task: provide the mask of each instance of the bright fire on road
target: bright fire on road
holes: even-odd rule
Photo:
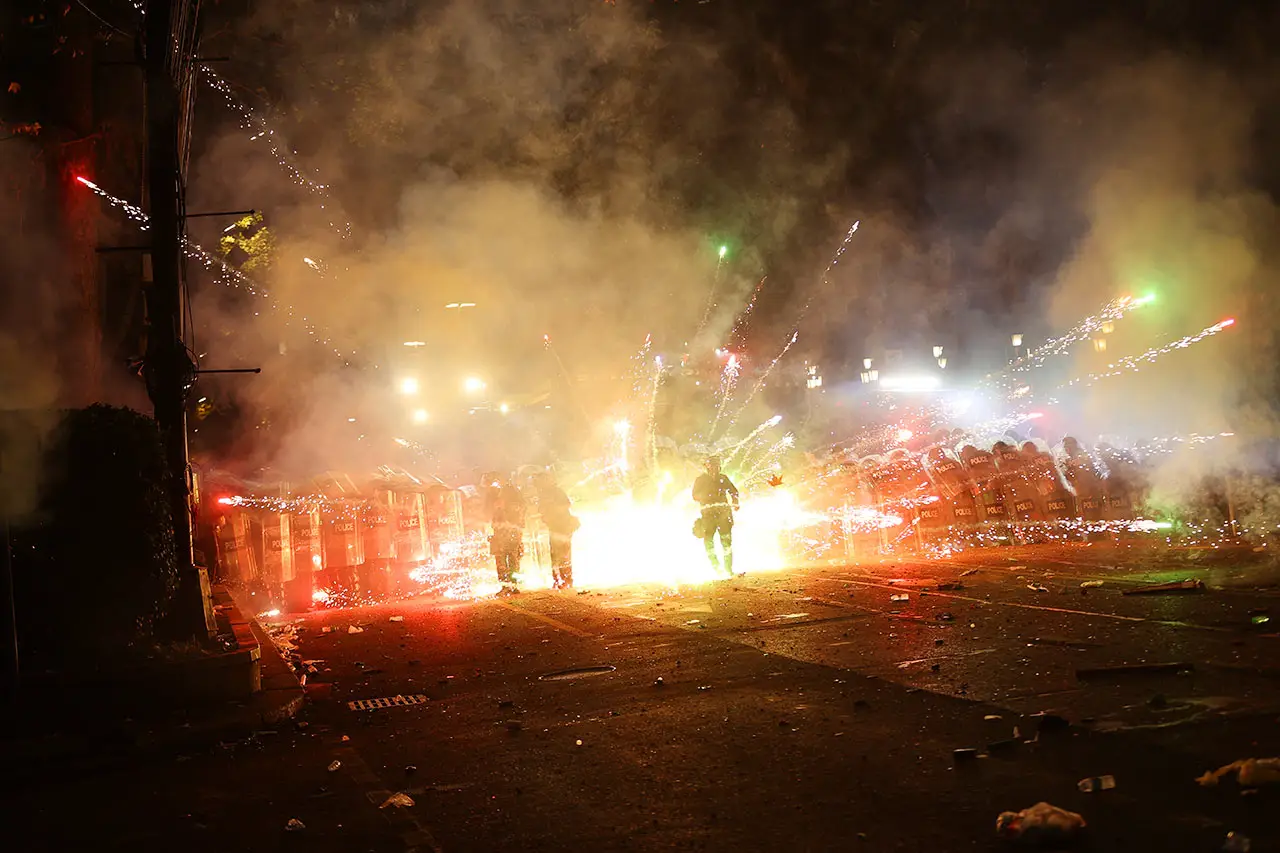
[[[703,583],[726,577],[709,563],[702,541],[692,536],[692,526],[700,511],[688,495],[666,501],[642,501],[624,493],[601,505],[578,510],[582,525],[573,541],[574,583],[581,588],[602,588],[641,583],[654,583],[675,586]],[[822,521],[824,516],[804,511],[790,493],[779,489],[760,496],[744,497],[733,531],[735,572],[777,571],[787,566],[788,544],[794,531]]]

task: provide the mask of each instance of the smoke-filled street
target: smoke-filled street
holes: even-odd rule
[[[1093,850],[1206,850],[1230,830],[1247,835],[1259,851],[1277,842],[1270,790],[1244,790],[1229,778],[1207,788],[1196,777],[1276,743],[1276,628],[1264,618],[1280,607],[1271,578],[1242,572],[1245,557],[1191,562],[1172,552],[1142,554],[1084,546],[942,562],[892,561],[746,577],[679,591],[633,586],[601,592],[538,592],[476,602],[428,598],[268,621],[308,682],[309,703],[297,721],[200,753],[86,780],[74,774],[32,785],[10,802],[13,819],[49,850],[89,843],[113,851],[161,841],[187,850],[799,849],[993,849],[996,815],[1046,800],[1085,816]],[[1143,587],[1186,578],[1203,579],[1204,590],[1125,595]],[[1112,776],[1115,787],[1085,794],[1078,782]],[[68,799],[75,803],[76,821],[57,820]],[[381,699],[385,707],[354,711],[350,703]],[[398,793],[413,804],[381,806]]]

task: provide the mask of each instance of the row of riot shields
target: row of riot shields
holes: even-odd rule
[[[444,487],[421,490],[375,489],[366,497],[349,490],[340,497],[314,501],[266,501],[219,507],[214,525],[220,577],[224,581],[241,584],[265,593],[275,607],[296,612],[308,609],[314,601],[347,600],[393,596],[414,592],[413,570],[436,556],[444,545],[464,539],[461,498],[458,492]]]
[[[983,543],[1044,541],[1048,539],[1083,538],[1109,527],[1103,523],[1133,520],[1141,483],[1117,461],[1105,466],[1069,438],[1055,455],[1028,441],[1019,446],[999,440],[986,450],[971,444],[952,449],[939,444],[917,452],[900,449],[881,455],[841,461],[826,471],[823,501],[838,521],[836,535],[843,540],[846,556],[858,557],[908,544],[926,545],[942,541]]]

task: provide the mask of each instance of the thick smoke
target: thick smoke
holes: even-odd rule
[[[337,458],[354,422],[360,435],[397,434],[410,406],[390,392],[407,370],[422,381],[424,408],[462,410],[456,392],[464,375],[484,375],[491,393],[523,408],[551,393],[578,436],[593,434],[627,388],[626,360],[652,332],[658,351],[678,351],[692,338],[713,280],[720,293],[705,341],[719,340],[762,272],[772,277],[756,319],[769,335],[751,344],[758,362],[773,357],[807,304],[795,358],[810,357],[834,372],[894,349],[928,365],[931,346],[946,345],[953,374],[968,383],[1007,355],[1010,332],[1024,333],[1032,346],[1119,296],[1154,294],[1156,301],[1117,323],[1104,345],[1086,343],[1042,374],[1048,389],[1233,316],[1238,326],[1130,374],[1075,386],[1063,395],[1045,437],[1132,438],[1222,432],[1271,435],[1271,261],[1264,237],[1276,224],[1272,201],[1255,188],[1257,79],[1215,61],[1155,54],[1121,39],[1070,43],[1037,56],[1011,49],[917,51],[876,90],[893,106],[800,155],[794,139],[806,130],[785,99],[802,97],[808,84],[767,33],[752,33],[785,85],[744,93],[729,55],[742,31],[687,36],[618,5],[457,1],[415,9],[388,4],[318,18],[285,1],[266,5],[236,36],[269,45],[270,68],[240,66],[243,79],[269,79],[299,157],[335,187],[324,203],[288,184],[244,131],[221,134],[199,160],[195,186],[205,207],[263,207],[279,244],[272,269],[254,274],[290,312],[206,289],[196,304],[212,358],[264,365],[263,376],[211,386],[258,416],[293,429],[270,463],[301,468]],[[817,276],[853,219],[862,226],[830,277]],[[718,272],[714,249],[726,235],[742,235],[733,264]],[[828,222],[815,230],[800,212],[825,205]],[[362,370],[311,385],[347,360]],[[421,353],[404,349],[405,340],[428,344]],[[475,301],[470,313],[443,306]]]
[[[271,270],[253,272],[277,305],[205,288],[195,305],[210,366],[262,365],[262,376],[205,384],[249,411],[293,428],[271,464],[302,467],[296,447],[338,466],[350,417],[381,436],[410,433],[407,421],[418,404],[436,421],[466,409],[457,391],[466,376],[484,378],[488,404],[543,409],[549,393],[575,428],[588,435],[629,388],[628,360],[652,334],[656,352],[680,352],[694,337],[711,287],[717,288],[705,342],[722,337],[759,275],[759,259],[795,227],[796,196],[821,173],[761,144],[785,138],[795,125],[786,107],[758,98],[743,100],[714,43],[668,36],[622,5],[456,1],[389,18],[364,9],[319,21],[287,3],[270,4],[247,29],[284,47],[272,57],[287,110],[278,120],[306,145],[301,157],[335,187],[321,210],[315,198],[291,190],[245,132],[226,133],[198,161],[193,188],[204,208],[263,208],[278,245]],[[733,263],[717,268],[719,234],[740,233],[746,225],[755,237],[750,246],[734,245]],[[347,361],[362,368],[359,380],[308,384]],[[394,385],[409,373],[422,384],[419,402],[396,399]],[[747,175],[741,186],[724,187],[720,162]],[[745,123],[755,129],[750,143],[732,137]],[[689,210],[714,210],[715,221],[697,221]],[[475,309],[445,309],[456,303],[475,303]]]

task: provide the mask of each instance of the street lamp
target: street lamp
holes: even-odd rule
[[[935,359],[942,357],[944,350],[944,346],[933,346],[933,355]]]
[[[412,414],[413,422],[417,424],[423,424],[427,422],[429,418],[428,412],[424,409],[416,409]]]
[[[499,409],[500,413],[504,415],[509,414],[510,408],[508,404],[504,402],[500,404]]]
[[[416,395],[419,391],[419,383],[417,379],[413,377],[405,377],[400,382],[399,389],[402,394],[408,396]]]
[[[863,358],[863,366],[865,370],[870,370],[873,362],[873,358]]]
[[[467,393],[474,394],[483,391],[487,384],[480,378],[472,376],[464,379],[464,389]]]
[[[1011,345],[1015,348],[1020,348],[1023,344],[1023,334],[1013,334],[1011,337]]]

